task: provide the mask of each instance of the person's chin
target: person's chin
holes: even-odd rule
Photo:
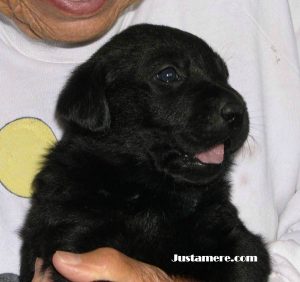
[[[32,0],[27,2],[27,6],[23,5],[20,9],[19,15],[15,15],[14,19],[16,23],[22,31],[31,37],[51,41],[55,41],[69,43],[82,43],[93,40],[103,35],[113,25],[123,10],[135,2],[137,0],[131,0],[121,1],[121,5],[118,0],[111,1],[107,0],[73,1],[75,0],[56,0],[38,1]]]

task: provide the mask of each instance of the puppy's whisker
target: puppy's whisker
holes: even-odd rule
[[[258,145],[258,143],[253,135],[249,134],[247,139],[246,140],[239,153],[239,157],[240,155],[243,159],[249,157],[253,157],[255,154],[256,149]]]

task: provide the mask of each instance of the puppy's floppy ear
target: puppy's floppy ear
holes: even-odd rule
[[[95,132],[103,131],[109,127],[110,123],[110,115],[104,91],[105,91],[105,79],[103,73],[97,64],[92,60],[90,60],[80,66],[75,70],[62,91],[58,100],[56,111],[57,117],[64,125],[71,126],[75,126]]]

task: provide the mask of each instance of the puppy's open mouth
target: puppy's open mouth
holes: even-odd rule
[[[190,134],[177,134],[175,136],[177,145],[179,149],[180,153],[180,157],[184,163],[184,166],[200,167],[205,167],[216,168],[221,166],[233,152],[233,146],[232,139],[228,136],[221,136],[215,140],[202,140]]]
[[[211,146],[207,149],[200,152],[197,152],[193,154],[185,154],[184,157],[185,161],[187,165],[198,166],[217,166],[222,165],[223,162],[225,158],[225,149],[227,148],[227,144],[222,143]]]
[[[219,144],[212,147],[205,151],[198,153],[195,154],[194,158],[204,164],[220,164],[223,162],[224,158],[224,144]]]

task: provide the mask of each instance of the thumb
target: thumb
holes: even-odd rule
[[[104,280],[106,281],[125,282],[144,282],[157,281],[168,282],[173,280],[158,268],[135,260],[130,258],[116,250],[111,248],[102,248],[83,254],[75,254],[66,252],[58,251],[53,255],[53,263],[58,272],[59,272],[68,279],[74,282],[84,282]]]

